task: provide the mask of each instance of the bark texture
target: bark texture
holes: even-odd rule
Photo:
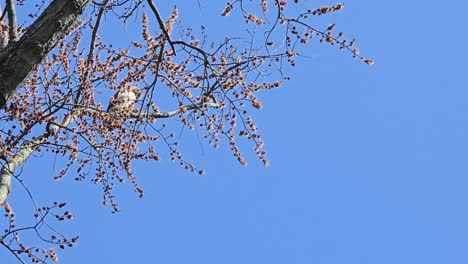
[[[54,0],[45,10],[37,20],[28,28],[23,36],[17,41],[11,41],[5,48],[0,51],[0,108],[4,107],[9,99],[32,70],[64,36],[91,1],[92,0]]]

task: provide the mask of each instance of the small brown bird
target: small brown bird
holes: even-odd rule
[[[123,118],[127,116],[132,111],[135,104],[138,99],[142,93],[140,89],[136,86],[126,85],[120,90],[110,98],[110,101],[106,112],[117,118]],[[105,119],[104,123],[107,127],[110,125],[110,121]]]

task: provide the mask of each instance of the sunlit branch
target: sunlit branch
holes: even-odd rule
[[[1,14],[0,21],[0,47],[1,49],[5,48],[8,44],[8,33],[4,30],[6,27],[4,22],[4,18],[7,12],[7,10],[6,8],[2,11],[0,7],[0,12],[1,12],[3,13]]]
[[[14,0],[7,0],[6,3],[6,9],[8,13],[9,27],[9,35],[10,41],[17,41],[18,39],[17,26],[16,15],[16,11],[15,7]]]
[[[151,117],[156,118],[167,118],[175,116],[179,114],[184,113],[190,110],[206,108],[220,108],[222,104],[214,103],[202,103],[198,104],[193,104],[181,106],[180,108],[167,112],[155,112],[144,114],[132,113],[129,117],[136,118],[147,118]]]
[[[0,171],[0,205],[3,205],[7,198],[10,192],[11,188],[11,179],[13,175],[15,170],[25,162],[40,146],[46,142],[49,137],[56,135],[61,125],[65,127],[70,125],[74,121],[75,117],[71,114],[64,118],[60,126],[56,125],[52,124],[48,125],[45,132],[33,140],[27,142],[22,145],[18,150],[13,157],[7,160]]]
[[[210,108],[221,108],[222,104],[217,103],[205,102],[206,103],[191,104],[187,105],[183,105],[176,109],[166,112],[152,112],[144,114],[140,112],[133,112],[129,114],[128,118],[169,118],[188,111],[197,109]],[[81,107],[86,108],[85,112],[92,113],[97,113],[97,112],[101,113],[106,111],[94,109],[84,106],[78,105],[74,105],[77,107]],[[60,124],[56,125],[61,127],[65,125]]]

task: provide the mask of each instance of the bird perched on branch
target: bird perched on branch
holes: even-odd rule
[[[121,119],[127,117],[132,111],[135,104],[137,100],[142,94],[141,90],[135,86],[127,85],[123,87],[119,91],[110,98],[110,101],[107,109],[107,113],[111,114],[115,118]],[[112,121],[114,123],[112,120],[105,120],[104,123],[106,126],[110,126]]]

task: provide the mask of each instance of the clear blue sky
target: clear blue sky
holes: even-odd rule
[[[267,263],[272,264],[359,264],[468,263],[468,87],[466,79],[468,66],[466,23],[467,1],[381,1],[360,0],[347,2],[343,11],[330,17],[330,22],[337,22],[337,29],[357,38],[362,53],[373,58],[377,63],[370,67],[331,47],[316,43],[310,46],[310,59],[302,60],[291,74],[294,78],[280,89],[261,94],[264,109],[254,114],[265,141],[271,165],[265,168],[245,149],[250,166],[240,167],[227,150],[213,150],[194,143],[189,155],[208,172],[202,176],[188,174],[169,162],[163,162],[157,166],[140,166],[135,169],[147,195],[139,200],[128,185],[120,186],[119,199],[123,213],[114,215],[100,205],[100,191],[94,186],[71,181],[51,182],[48,172],[50,166],[39,159],[24,168],[24,172],[37,178],[36,194],[45,201],[50,193],[68,200],[76,219],[62,227],[68,234],[80,234],[80,242],[76,249],[67,250],[59,255],[64,264],[90,263],[243,264]],[[217,26],[209,23],[208,10],[194,10],[192,16],[205,19],[209,30]],[[2,249],[0,258],[12,258]],[[318,1],[308,1],[312,8]],[[48,189],[40,190],[41,183]]]

